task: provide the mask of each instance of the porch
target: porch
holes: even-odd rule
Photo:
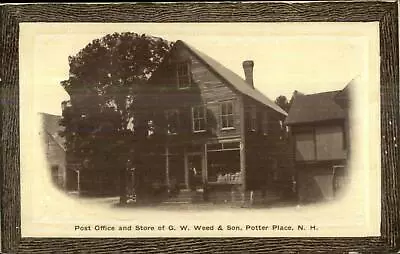
[[[172,202],[185,203],[192,203],[208,201],[217,203],[242,201],[244,198],[244,194],[246,178],[244,151],[244,146],[240,139],[229,139],[231,140],[206,141],[194,143],[168,144],[159,145],[155,152],[144,153],[141,157],[141,163],[146,169],[146,177],[140,176],[135,176],[138,181],[136,185],[151,185],[152,192],[160,197],[160,199],[166,199]]]

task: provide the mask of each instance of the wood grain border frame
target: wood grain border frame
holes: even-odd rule
[[[356,252],[365,253],[394,253],[400,246],[400,194],[399,143],[399,102],[398,3],[373,1],[359,2],[350,1],[328,2],[279,2],[257,3],[182,3],[146,4],[58,4],[6,5],[0,6],[0,27],[1,139],[1,204],[2,252],[7,253],[88,253],[92,252],[101,253],[141,252],[148,253],[180,252],[231,253],[255,252],[294,253],[325,252],[336,253]],[[21,220],[20,198],[19,139],[19,97],[18,46],[20,22],[370,22],[378,20],[380,24],[381,86],[381,100],[382,202],[381,237],[351,238],[183,238],[116,239],[84,238],[79,239],[63,238],[21,238],[20,224]]]

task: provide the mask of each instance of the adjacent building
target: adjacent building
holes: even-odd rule
[[[293,99],[293,103],[290,109],[285,122],[290,128],[295,166],[297,189],[298,196],[301,202],[305,202],[332,199],[339,191],[346,178],[347,172],[346,164],[350,154],[349,119],[350,97],[351,83],[341,90],[305,95],[297,93]]]
[[[58,187],[62,189],[67,189],[66,151],[64,144],[65,144],[65,140],[59,135],[59,131],[62,130],[59,124],[60,119],[61,121],[61,116],[44,113],[40,113],[40,115],[42,126],[40,133],[41,139],[42,137],[43,147],[47,161],[50,172],[52,182]]]

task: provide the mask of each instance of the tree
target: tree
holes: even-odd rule
[[[289,112],[290,109],[292,105],[295,98],[295,97],[299,96],[303,96],[304,94],[296,90],[295,89],[289,101],[288,100],[286,96],[282,95],[278,96],[275,100],[275,103],[287,112]]]
[[[276,98],[275,103],[279,106],[284,110],[287,112],[288,112],[290,108],[290,104],[287,99],[286,97],[287,96],[281,95]]]
[[[151,75],[164,58],[173,44],[160,38],[128,32],[110,34],[92,41],[76,55],[69,57],[69,79],[60,83],[70,95],[70,101],[64,103],[63,118],[60,124],[66,128],[61,134],[65,136],[67,152],[75,161],[81,162],[85,160],[89,161],[91,170],[97,174],[113,175],[120,170],[120,188],[121,201],[125,203],[124,179],[125,167],[135,148],[135,140],[139,139],[135,133],[134,117],[135,113],[133,105],[137,94],[141,86],[144,86]]]

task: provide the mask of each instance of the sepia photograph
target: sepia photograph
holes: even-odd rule
[[[21,228],[23,237],[239,237],[257,237],[380,236],[381,210],[381,161],[379,49],[379,26],[377,22],[261,23],[20,23],[20,60]]]

